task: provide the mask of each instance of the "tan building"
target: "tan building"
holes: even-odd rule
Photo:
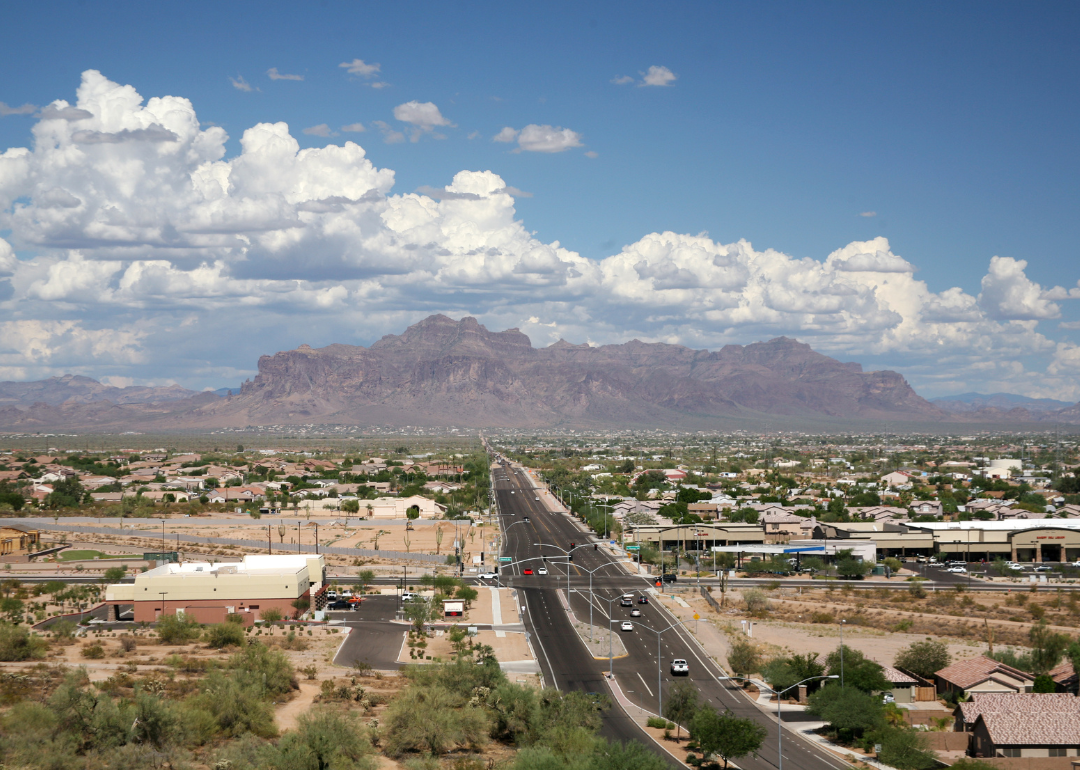
[[[707,550],[714,546],[722,546],[748,544],[760,544],[765,542],[765,534],[759,524],[753,524],[724,522],[669,526],[659,525],[630,525],[625,540],[641,545],[648,544],[666,549],[677,548],[691,550]]]
[[[188,562],[181,564],[169,563],[136,575],[134,584],[121,583],[107,586],[105,602],[114,608],[114,616],[118,617],[120,605],[133,605],[135,622],[154,622],[162,613],[171,614],[180,612],[194,616],[201,623],[221,623],[228,614],[248,615],[252,622],[271,607],[286,616],[296,613],[293,602],[306,598],[312,605],[325,587],[325,561],[323,556],[311,554],[290,555],[248,555],[239,563]]]
[[[360,501],[360,515],[367,515],[368,506],[371,506],[370,518],[381,519],[407,519],[409,508],[416,508],[419,512],[419,518],[439,518],[446,512],[446,507],[430,499],[415,495],[405,498],[385,497],[367,501]]]
[[[16,525],[5,524],[0,527],[0,556],[15,555],[24,555],[28,553],[31,547],[40,544],[40,531]]]

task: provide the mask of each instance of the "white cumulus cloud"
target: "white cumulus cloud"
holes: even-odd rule
[[[959,287],[934,292],[916,274],[917,258],[895,253],[885,237],[850,243],[818,258],[793,256],[741,240],[725,243],[705,235],[650,232],[603,259],[591,259],[533,235],[515,211],[515,198],[525,195],[491,171],[463,171],[408,193],[394,192],[394,171],[376,167],[355,141],[303,149],[286,123],[259,123],[241,133],[239,154],[227,157],[225,130],[201,125],[190,101],[175,95],[145,99],[133,89],[87,70],[72,104],[54,102],[32,128],[33,144],[0,155],[0,375],[21,378],[80,373],[180,381],[190,387],[248,376],[259,355],[301,343],[368,342],[431,313],[473,314],[494,328],[520,327],[576,341],[661,340],[711,348],[787,334],[846,360],[874,360],[902,368],[920,382],[940,383],[942,360],[948,360],[947,382],[975,390],[988,381],[1002,387],[1037,379],[1045,393],[1078,397],[1074,347],[1046,338],[1038,323],[1059,316],[1058,302],[1074,290],[1045,289],[1027,277],[1024,260],[994,257],[977,296]],[[510,137],[522,151],[557,152],[583,145],[580,135],[568,129],[530,124]],[[450,125],[433,104],[414,102],[394,116],[417,131]],[[370,123],[390,143],[407,137],[382,121]]]
[[[668,67],[654,65],[649,67],[646,72],[641,73],[643,77],[640,85],[647,86],[669,86],[678,78]]]
[[[322,137],[328,137],[337,136],[337,133],[332,131],[328,125],[324,123],[302,129],[303,134]]]
[[[294,74],[288,74],[280,73],[276,67],[267,70],[267,75],[270,79],[275,81],[279,80],[298,81],[303,81],[305,76]]]
[[[451,127],[455,125],[443,116],[437,106],[431,102],[419,102],[414,100],[396,106],[393,111],[395,119],[414,126],[409,138],[413,142],[417,142],[424,133],[432,133],[435,128],[445,126]],[[445,138],[440,134],[432,134],[438,138]]]

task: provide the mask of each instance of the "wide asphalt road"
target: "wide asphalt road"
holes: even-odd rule
[[[566,587],[565,551],[575,544],[574,558],[570,568],[571,605],[579,619],[587,621],[592,601],[594,623],[606,626],[610,607],[613,624],[632,619],[634,631],[621,633],[628,654],[611,664],[617,683],[630,699],[653,713],[658,709],[658,687],[665,697],[676,679],[670,675],[671,660],[681,658],[689,661],[689,679],[698,689],[703,699],[719,710],[729,709],[736,715],[759,722],[768,731],[758,757],[744,757],[737,763],[745,770],[770,770],[778,766],[777,724],[727,683],[717,679],[725,675],[700,649],[678,621],[657,603],[633,606],[642,610],[642,617],[630,619],[631,607],[621,608],[617,597],[624,592],[640,595],[653,585],[650,581],[624,573],[607,552],[593,548],[594,538],[582,531],[576,521],[564,514],[546,512],[526,477],[508,468],[494,473],[505,536],[504,554],[515,557],[514,577],[506,578],[527,601],[526,621],[540,643],[537,652],[548,682],[587,690],[606,691],[603,675],[610,663],[596,660],[576,636],[555,593],[558,584]],[[784,729],[784,761],[799,770],[838,770],[844,764],[792,731]],[[643,732],[617,709],[605,729],[612,737],[644,739]],[[549,575],[520,576],[524,567],[547,566]],[[589,598],[589,571],[608,576],[601,581],[594,578],[594,595]],[[661,632],[658,652],[657,631]]]

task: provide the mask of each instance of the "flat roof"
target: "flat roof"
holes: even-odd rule
[[[762,553],[775,555],[789,553],[808,553],[815,552],[820,553],[826,550],[825,546],[799,546],[795,547],[778,545],[769,545],[747,544],[748,545],[725,546],[714,546],[710,549],[714,552],[743,553],[749,552],[752,553]]]
[[[990,531],[1009,531],[1048,528],[1069,529],[1080,529],[1080,519],[1046,518],[1037,519],[1012,519],[1000,521],[983,521],[921,522],[905,522],[904,526],[911,528],[925,529],[936,531],[979,529]]]

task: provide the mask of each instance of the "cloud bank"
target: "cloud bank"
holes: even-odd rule
[[[821,259],[798,258],[741,240],[723,244],[705,235],[652,232],[602,260],[589,260],[559,244],[538,240],[515,214],[514,188],[492,171],[459,171],[448,184],[394,194],[394,171],[375,167],[355,141],[302,150],[285,123],[260,123],[242,132],[240,154],[226,159],[224,129],[201,126],[191,103],[182,97],[143,98],[132,88],[92,71],[84,72],[75,105],[60,100],[42,110],[30,146],[0,153],[0,230],[9,231],[0,249],[0,379],[29,379],[70,372],[148,381],[176,380],[192,387],[229,383],[251,374],[258,355],[301,344],[367,343],[434,312],[475,315],[495,329],[519,326],[541,346],[560,338],[598,343],[640,338],[714,348],[787,334],[847,360],[873,360],[901,368],[918,384],[939,388],[1000,389],[1078,399],[1080,356],[1076,345],[1049,340],[1038,328],[1080,289],[1044,288],[1027,277],[1025,261],[993,256],[977,296],[956,287],[934,293],[884,237],[847,244]],[[553,153],[581,143],[568,129],[530,125],[495,137],[534,151]],[[450,123],[432,103],[408,102],[394,116],[422,134]],[[321,137],[330,130],[319,124],[306,132]],[[388,141],[395,131],[374,123]]]

